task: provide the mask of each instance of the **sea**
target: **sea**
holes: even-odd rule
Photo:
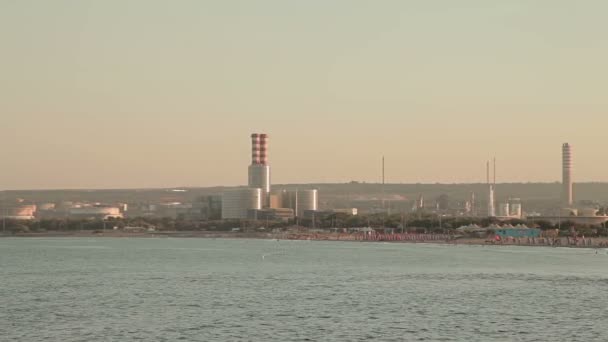
[[[608,255],[606,250],[535,247],[471,246],[390,243],[182,238],[1,238],[0,243],[0,341],[608,341]]]

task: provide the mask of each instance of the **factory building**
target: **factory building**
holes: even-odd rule
[[[202,220],[217,220],[221,219],[222,215],[222,196],[211,195],[213,196],[205,196],[201,197],[193,203],[193,207],[197,212]]]
[[[269,208],[283,208],[283,191],[273,191],[269,196]]]
[[[248,212],[248,218],[254,220],[260,220],[281,221],[286,222],[290,220],[294,219],[294,213],[293,209],[289,208],[267,208],[265,209],[250,209]]]
[[[351,216],[355,216],[358,215],[358,209],[356,208],[335,208],[337,209],[332,209],[324,211],[333,214],[343,214]]]
[[[221,215],[222,219],[247,219],[249,210],[254,209],[258,210],[262,209],[263,190],[260,188],[244,188],[240,189],[235,189],[224,192],[222,196],[222,213]]]
[[[102,205],[98,205],[94,206],[73,207],[68,210],[69,216],[74,218],[89,219],[99,219],[120,218],[124,217],[119,207],[106,206]]]
[[[308,210],[304,211],[303,218],[308,219],[326,219],[335,216],[340,215],[355,216],[359,213],[357,208],[346,208],[344,209],[339,209],[317,210]]]
[[[5,207],[0,214],[2,218],[18,220],[34,220],[37,209],[37,205],[23,204],[17,204],[11,206]]]
[[[157,216],[173,218],[174,219],[180,218],[185,219],[201,219],[200,214],[200,209],[195,206],[193,203],[170,202],[172,203],[162,203],[155,206],[155,213]]]
[[[252,152],[251,164],[248,169],[248,188],[226,191],[222,196],[221,215],[222,219],[279,219],[283,220],[303,215],[305,211],[318,210],[318,190],[277,191],[271,192],[271,184],[270,167],[268,163],[268,135],[256,133],[251,135]]]

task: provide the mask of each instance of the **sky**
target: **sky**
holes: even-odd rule
[[[0,189],[128,188],[233,185],[246,184],[251,132],[269,133],[273,183],[378,182],[381,178],[381,157],[385,155],[387,183],[465,183],[485,181],[485,161],[496,155],[498,182],[551,182],[561,180],[561,144],[568,141],[574,147],[575,181],[608,181],[608,162],[605,155],[608,102],[608,32],[606,0],[539,0],[535,1],[439,0],[215,0],[98,0],[84,1],[0,0]]]

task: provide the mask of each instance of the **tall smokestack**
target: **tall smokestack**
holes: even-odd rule
[[[490,183],[490,161],[487,161],[487,172],[488,196],[487,207],[488,211],[487,213],[489,217],[495,217],[496,215],[495,204],[495,172],[494,175],[494,183]],[[494,167],[494,173],[495,171],[495,165]]]
[[[573,166],[572,153],[572,148],[570,144],[564,143],[562,147],[562,202],[564,206],[569,207],[573,206],[573,194],[572,171]]]
[[[268,164],[268,134],[263,134],[255,133],[251,135],[252,147],[252,162],[248,170],[248,184],[250,188],[261,188],[264,196],[264,203],[268,206],[269,195],[271,186],[270,175],[270,167]]]
[[[259,164],[266,165],[268,164],[268,135],[266,134],[259,134]]]
[[[260,138],[259,134],[253,134],[251,135],[252,143],[252,165],[260,164]]]

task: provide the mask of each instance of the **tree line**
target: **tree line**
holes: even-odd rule
[[[547,221],[521,220],[499,221],[493,218],[461,217],[444,217],[433,214],[411,214],[407,215],[395,214],[390,215],[386,214],[352,215],[340,213],[329,215],[322,215],[318,217],[285,221],[259,220],[197,220],[185,218],[172,218],[140,217],[103,220],[99,219],[72,219],[66,218],[44,219],[27,221],[6,219],[2,221],[2,233],[17,233],[59,231],[65,232],[74,231],[97,231],[118,229],[123,230],[130,227],[136,227],[144,229],[153,229],[157,231],[228,231],[235,230],[244,231],[263,230],[267,231],[295,227],[315,228],[325,230],[335,230],[364,227],[402,232],[433,233],[454,233],[457,228],[474,224],[482,227],[486,227],[492,224],[508,224],[515,225],[522,224],[543,230],[555,229],[559,228],[564,234],[576,230],[584,233],[588,236],[608,236],[608,230],[604,227],[594,227],[583,225],[577,225],[569,221],[562,222],[559,227]]]

